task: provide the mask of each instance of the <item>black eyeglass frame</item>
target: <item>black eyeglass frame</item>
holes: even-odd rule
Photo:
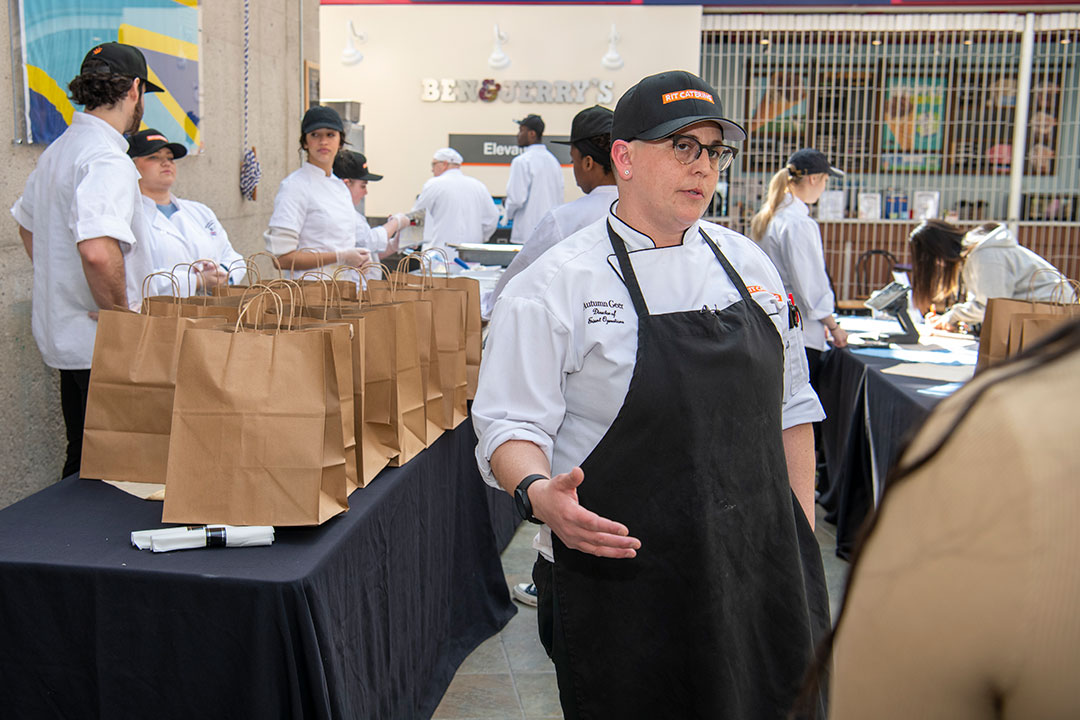
[[[680,134],[676,134],[651,142],[664,142],[671,141],[673,153],[677,161],[685,165],[690,165],[699,159],[702,151],[706,151],[711,167],[718,172],[722,172],[730,167],[738,153],[737,148],[720,143],[712,145],[704,145],[694,137]],[[680,141],[686,141],[696,147],[696,151],[692,150],[688,151],[693,153],[691,158],[687,153],[682,153],[690,159],[683,160],[677,147]],[[720,162],[726,156],[726,162]]]

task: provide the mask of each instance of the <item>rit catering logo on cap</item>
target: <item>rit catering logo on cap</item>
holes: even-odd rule
[[[666,105],[672,102],[688,99],[694,99],[706,101],[712,104],[716,104],[712,95],[706,92],[692,89],[680,90],[682,91],[670,92],[662,95],[662,104]]]
[[[101,46],[95,47],[92,52],[92,54],[96,55],[102,52],[103,48]]]

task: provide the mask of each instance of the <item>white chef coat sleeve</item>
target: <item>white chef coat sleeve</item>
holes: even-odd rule
[[[80,170],[75,190],[75,233],[77,242],[98,237],[110,237],[131,246],[137,243],[132,227],[136,211],[141,212],[141,208],[136,208],[135,203],[142,196],[124,185],[137,182],[136,172],[129,158],[109,155],[95,159]]]
[[[482,242],[486,242],[493,234],[497,226],[499,218],[499,211],[493,200],[485,189],[485,200],[481,200],[481,232]]]
[[[367,248],[373,253],[380,253],[385,252],[389,244],[388,234],[384,224],[375,228],[370,229]],[[373,257],[373,261],[378,259]]]
[[[33,189],[38,173],[36,169],[28,176],[23,195],[18,198],[11,209],[11,213],[18,224],[27,230],[32,231],[33,229],[34,214],[32,198],[34,194]]]
[[[541,220],[530,239],[515,256],[509,265],[503,272],[491,294],[488,306],[489,313],[493,310],[494,304],[510,280],[527,267],[549,249],[563,239],[554,214],[549,211]]]
[[[953,305],[943,318],[950,323],[964,322],[970,324],[975,324],[983,321],[988,300],[997,297],[1012,298],[1015,281],[1006,261],[1005,253],[997,252],[994,247],[973,251],[967,259],[963,271],[964,283],[968,290],[966,301]]]
[[[307,197],[302,188],[287,179],[281,183],[274,201],[274,210],[268,223],[269,228],[264,234],[267,251],[278,256],[296,250],[299,246],[299,234],[302,229],[307,210]]]
[[[422,209],[427,210],[432,206],[435,194],[435,177],[426,180],[421,191],[416,200],[412,209],[414,211]]]
[[[229,282],[240,283],[246,275],[246,268],[243,257],[232,247],[225,229],[213,211],[206,205],[199,203],[198,208],[201,212],[203,225],[207,232],[213,240],[214,252],[210,258],[229,271]]]
[[[482,358],[478,388],[472,407],[472,416],[478,439],[476,458],[484,481],[495,488],[499,486],[491,471],[490,460],[492,453],[508,440],[530,441],[542,449],[550,464],[555,436],[564,418],[566,406],[563,394],[571,344],[569,328],[537,299],[509,296],[501,299],[496,308]]]
[[[815,221],[807,217],[795,222],[785,224],[780,240],[780,247],[785,259],[786,265],[791,271],[789,279],[795,297],[800,301],[799,310],[805,317],[816,320],[820,320],[833,314],[835,307],[834,295],[830,285],[824,262],[820,229]]]
[[[511,220],[524,206],[528,198],[530,178],[522,155],[511,162],[510,173],[507,186],[505,201],[506,217]]]

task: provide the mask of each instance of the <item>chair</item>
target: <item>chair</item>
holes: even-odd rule
[[[880,256],[887,259],[890,272],[897,267],[897,259],[890,251],[879,249],[871,249],[862,253],[856,261],[854,270],[855,278],[855,295],[860,298],[868,298],[871,292],[876,288],[870,287],[870,279],[869,267],[875,256]]]

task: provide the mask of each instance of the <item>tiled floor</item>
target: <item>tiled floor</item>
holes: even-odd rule
[[[537,720],[562,717],[553,665],[540,644],[536,631],[536,614],[533,608],[517,604],[519,611],[502,632],[483,643],[462,664],[433,717],[439,720]],[[823,512],[819,506],[816,531],[821,548],[833,615],[837,612],[848,564],[835,556],[835,528],[823,520]],[[501,557],[509,586],[528,581],[536,554],[530,545],[536,527],[524,522]]]

